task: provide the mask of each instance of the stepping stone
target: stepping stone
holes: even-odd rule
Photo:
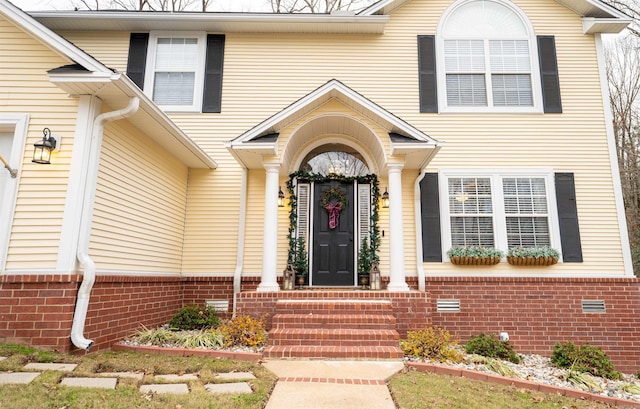
[[[7,359],[5,358],[7,357],[4,357],[0,356],[0,361]]]
[[[198,380],[198,375],[196,374],[186,374],[182,375],[172,374],[168,374],[166,375],[155,375],[155,378],[167,381],[183,381]]]
[[[234,372],[232,373],[218,373],[215,377],[216,379],[227,380],[239,380],[256,379],[256,377],[250,372]]]
[[[98,378],[78,377],[76,378],[68,377],[61,380],[61,385],[68,386],[81,387],[92,388],[115,389],[117,382],[117,378]]]
[[[141,380],[144,378],[144,373],[126,372],[103,372],[101,373],[96,373],[97,376],[104,377],[126,378],[132,378],[136,379]]]
[[[0,375],[0,384],[27,384],[34,380],[38,376],[42,373],[38,372],[11,372],[13,373],[2,372]]]
[[[30,363],[24,366],[25,369],[43,370],[62,371],[69,372],[74,370],[77,366],[77,364],[50,363]]]
[[[253,392],[249,384],[245,382],[240,383],[230,383],[212,384],[208,384],[204,385],[205,389],[209,392],[215,394],[245,394]]]
[[[146,393],[153,392],[151,393],[164,394],[170,393],[173,394],[185,394],[189,393],[189,389],[187,384],[151,384],[147,385],[142,385],[140,388],[140,392]]]

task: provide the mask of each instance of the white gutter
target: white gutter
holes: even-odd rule
[[[242,167],[240,202],[240,208],[238,234],[237,255],[237,264],[234,272],[233,285],[233,317],[236,317],[237,295],[241,290],[241,281],[244,259],[246,218],[247,208],[247,186],[248,170],[246,167]]]
[[[134,114],[138,110],[140,101],[138,97],[132,97],[126,108],[101,114],[95,118],[90,143],[89,154],[84,167],[87,171],[84,189],[82,194],[83,202],[78,243],[77,259],[84,269],[83,280],[78,292],[71,333],[72,343],[77,347],[88,351],[94,342],[87,339],[83,335],[91,290],[95,281],[96,271],[95,264],[88,254],[92,219],[95,197],[102,140],[105,124],[111,121],[122,119]]]
[[[426,173],[426,169],[423,168],[420,172],[416,180],[414,187],[414,199],[415,211],[414,211],[416,223],[416,258],[418,278],[418,287],[419,291],[425,291],[425,278],[423,257],[422,248],[422,229],[423,229],[421,217],[421,194],[420,183],[423,179]]]

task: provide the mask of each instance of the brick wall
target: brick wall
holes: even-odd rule
[[[640,339],[637,335],[640,324],[640,286],[637,279],[512,278],[452,277],[446,278],[427,278],[426,287],[429,293],[433,324],[445,328],[458,336],[462,342],[481,332],[496,334],[503,331],[508,332],[512,343],[518,352],[539,354],[549,356],[555,343],[569,340],[581,344],[586,342],[601,347],[612,359],[619,370],[635,373],[640,369]],[[460,300],[460,313],[437,313],[436,304],[439,298]],[[606,313],[598,314],[582,312],[582,300],[605,300]]]
[[[4,342],[28,344],[61,351],[68,351],[70,347],[69,338],[78,285],[78,276],[62,275],[0,275],[0,341]]]

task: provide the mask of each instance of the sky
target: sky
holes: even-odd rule
[[[213,8],[209,11],[271,11],[269,0],[213,0]],[[57,10],[73,10],[73,4],[81,3],[77,0],[9,0],[15,5],[26,11]],[[92,0],[87,3],[91,4]]]

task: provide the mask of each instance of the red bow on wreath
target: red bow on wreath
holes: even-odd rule
[[[339,220],[339,216],[342,209],[347,206],[346,192],[338,187],[333,187],[322,192],[321,201],[322,206],[327,210],[329,217],[329,228],[334,229],[338,226]],[[336,203],[332,203],[332,199],[336,201]]]

